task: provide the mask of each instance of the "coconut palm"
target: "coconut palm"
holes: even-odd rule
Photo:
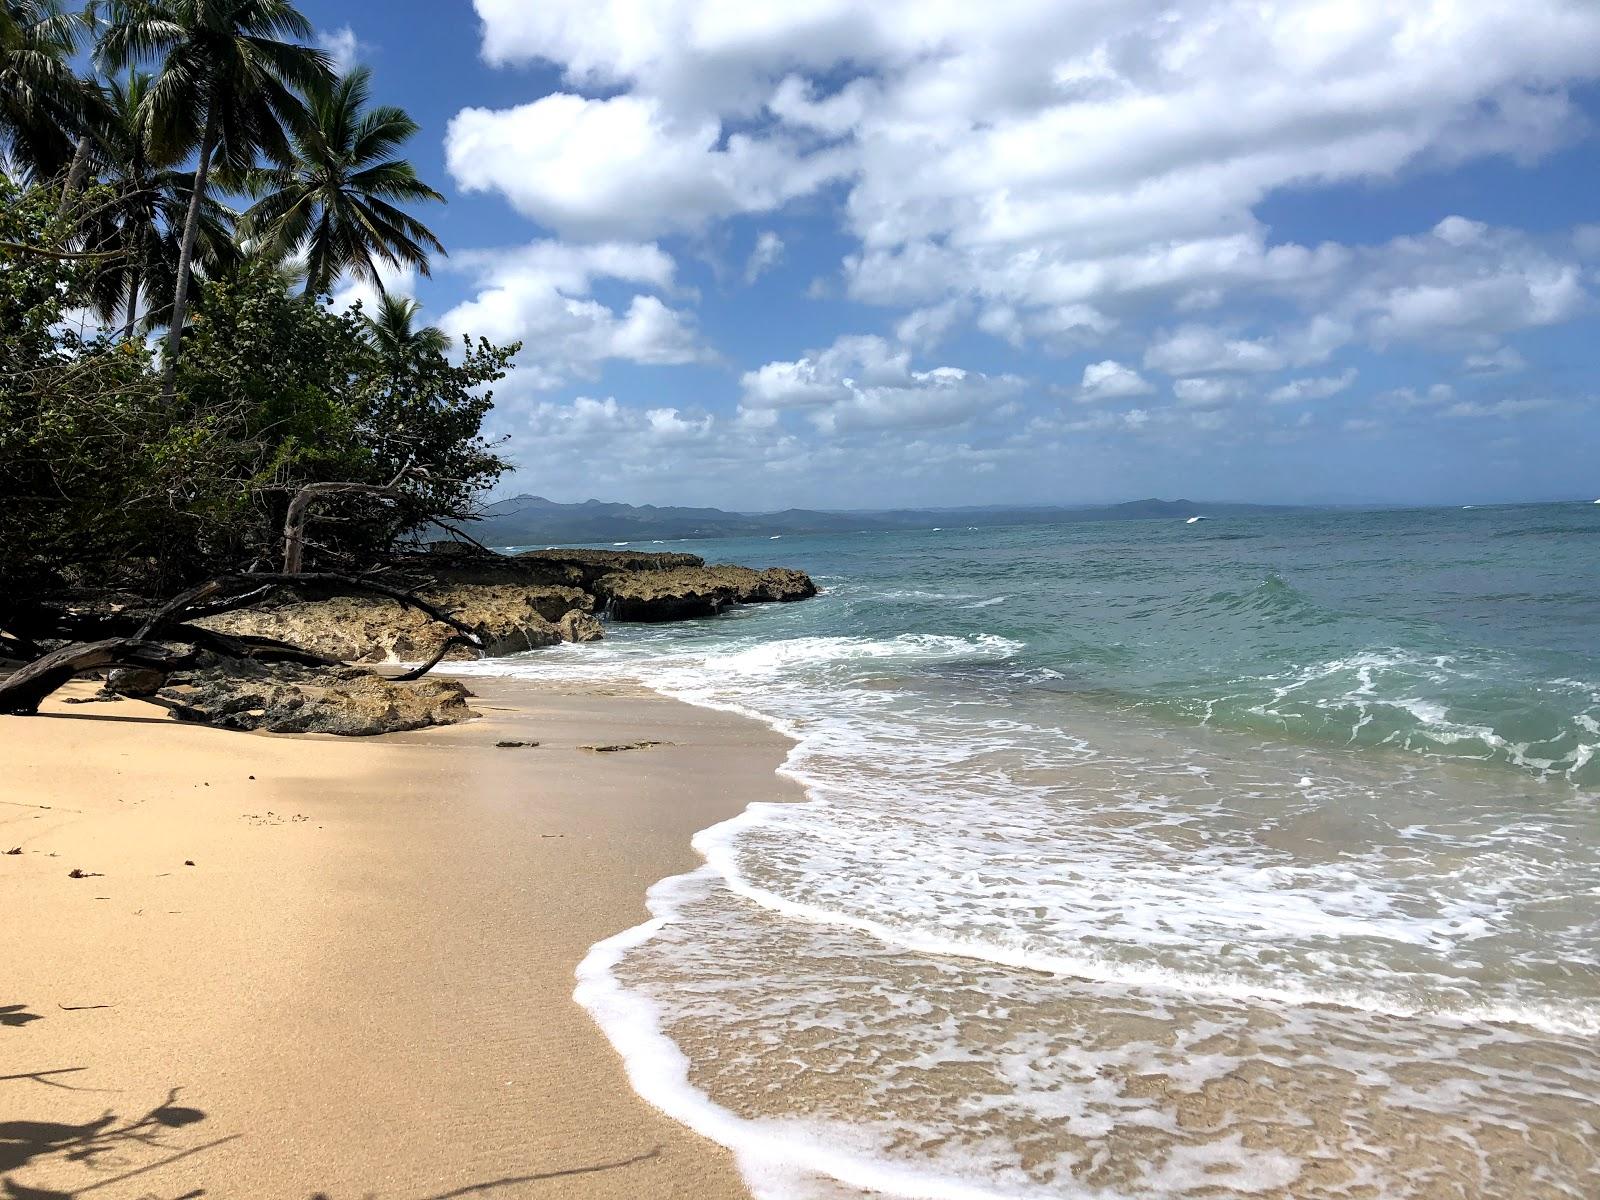
[[[172,394],[188,300],[191,266],[214,171],[227,183],[245,179],[261,158],[285,164],[293,160],[287,129],[304,118],[304,108],[295,91],[315,89],[331,77],[330,61],[324,53],[300,43],[312,37],[312,25],[288,0],[107,0],[103,8],[106,22],[96,53],[102,67],[114,72],[143,61],[161,64],[140,107],[153,155],[173,162],[195,154],[194,184],[181,233],[164,370],[164,392]]]
[[[134,71],[105,85],[106,118],[96,131],[91,155],[98,181],[110,196],[82,218],[82,232],[89,247],[120,252],[97,274],[92,286],[97,313],[109,323],[121,316],[126,337],[138,327],[142,296],[160,297],[160,302],[144,316],[143,328],[165,326],[175,283],[181,230],[193,196],[194,176],[153,159],[144,127],[144,106],[153,80],[148,73]],[[193,264],[213,274],[230,268],[237,255],[231,232],[233,213],[214,197],[203,197]]]
[[[71,60],[85,26],[80,15],[64,12],[58,0],[0,0],[0,151],[14,168],[37,179],[53,178],[68,168],[86,124],[95,89],[75,73]]]
[[[449,337],[440,329],[431,325],[417,326],[416,322],[421,306],[416,300],[384,292],[379,298],[377,311],[366,318],[369,338],[391,373],[399,374],[423,358],[446,354],[450,345]]]
[[[445,253],[433,232],[397,207],[396,203],[444,200],[440,194],[419,180],[411,163],[394,155],[400,146],[417,132],[419,126],[400,108],[389,106],[368,107],[371,71],[361,68],[307,93],[306,119],[294,132],[294,162],[281,168],[254,172],[250,181],[251,191],[261,197],[245,216],[251,231],[279,242],[288,252],[303,254],[307,265],[306,293],[326,293],[346,273],[383,287],[378,270],[379,262],[429,273],[429,252]]]

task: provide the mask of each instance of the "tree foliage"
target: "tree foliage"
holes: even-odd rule
[[[436,344],[417,348],[401,361],[383,354],[360,310],[340,312],[286,291],[272,263],[259,261],[201,285],[173,400],[163,399],[158,366],[143,340],[75,332],[75,311],[91,307],[100,260],[53,248],[72,244],[73,226],[54,212],[52,191],[0,184],[0,242],[38,249],[9,255],[0,276],[0,576],[13,586],[51,580],[164,589],[214,571],[273,560],[289,498],[306,482],[349,481],[386,489],[340,502],[313,531],[310,557],[322,566],[368,562],[399,538],[435,519],[468,516],[475,496],[507,468],[479,431],[493,400],[487,386],[502,377],[517,346],[467,345],[454,357]]]
[[[429,254],[445,252],[434,233],[391,202],[443,201],[443,197],[419,179],[411,163],[395,156],[400,146],[419,130],[415,122],[399,107],[370,105],[370,71],[361,67],[342,77],[308,90],[306,112],[293,129],[293,161],[287,166],[254,171],[247,182],[259,199],[244,218],[251,231],[272,240],[286,251],[303,253],[307,264],[306,293],[326,292],[343,273],[379,284],[378,263],[429,271]]]
[[[470,513],[474,498],[507,467],[480,434],[494,382],[505,374],[515,347],[450,343],[438,329],[418,323],[416,303],[383,295],[379,264],[428,269],[429,254],[445,252],[435,236],[398,205],[442,200],[398,153],[418,127],[401,109],[373,105],[364,69],[336,79],[293,0],[0,0],[0,610],[9,594],[71,582],[162,591],[204,574],[244,569],[279,556],[289,499],[308,484],[331,484],[298,545],[313,570],[365,565],[407,532]],[[351,276],[379,284],[377,318],[329,309],[326,295]],[[243,219],[224,201],[248,190],[258,202]],[[90,34],[97,76],[77,73]],[[145,335],[167,328],[164,352]]]

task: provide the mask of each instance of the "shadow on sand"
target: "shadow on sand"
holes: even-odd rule
[[[472,1197],[483,1196],[503,1188],[616,1170],[653,1160],[661,1154],[661,1147],[657,1146],[650,1151],[627,1158],[597,1164],[494,1179],[465,1185],[446,1191],[415,1197],[414,1200],[467,1200]],[[336,1200],[329,1192],[316,1192],[309,1200]],[[374,1200],[370,1194],[362,1200]]]
[[[159,1105],[136,1117],[124,1120],[109,1110],[93,1120],[80,1124],[25,1120],[0,1120],[0,1194],[7,1200],[72,1200],[217,1147],[240,1136],[231,1135],[187,1147],[174,1140],[174,1133],[205,1120],[204,1111],[176,1104],[179,1089],[173,1088]],[[33,1187],[19,1181],[12,1172],[48,1163],[73,1164],[93,1174],[88,1182],[65,1191]],[[71,1087],[53,1077],[76,1071],[77,1067],[4,1076],[0,1082],[29,1080],[50,1086]],[[159,1200],[190,1200],[204,1194],[199,1190]]]

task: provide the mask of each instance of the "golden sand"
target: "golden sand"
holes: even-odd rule
[[[793,797],[774,771],[786,746],[756,724],[644,694],[473,681],[485,721],[374,740],[245,735],[180,725],[142,703],[51,704],[41,718],[0,718],[0,852],[0,909],[0,1196],[164,1200],[199,1197],[371,1198],[516,1197],[743,1197],[730,1156],[645,1105],[630,1091],[618,1058],[571,996],[574,968],[592,943],[642,920],[647,886],[695,864],[690,835],[757,800]],[[648,747],[600,754],[580,747],[642,743]]]

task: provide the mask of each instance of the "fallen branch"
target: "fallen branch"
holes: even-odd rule
[[[0,683],[0,713],[12,715],[34,715],[44,699],[79,675],[109,668],[126,667],[157,670],[165,674],[194,664],[195,653],[179,654],[159,644],[124,638],[113,638],[94,642],[69,644],[20,668]]]
[[[195,665],[201,649],[233,660],[280,661],[315,667],[340,667],[340,662],[276,639],[251,635],[222,633],[191,623],[191,619],[235,610],[260,599],[277,587],[297,589],[333,588],[385,597],[405,608],[412,608],[455,631],[430,662],[392,679],[397,682],[415,681],[433,669],[451,649],[462,646],[484,652],[484,642],[472,627],[412,592],[362,577],[327,572],[303,573],[252,572],[215,577],[186,590],[142,617],[123,613],[91,615],[61,611],[51,615],[37,608],[29,614],[34,639],[63,634],[78,639],[25,665],[0,682],[0,714],[34,715],[45,698],[79,675],[118,666],[158,670],[164,675]],[[186,652],[174,652],[156,639],[190,647]],[[99,635],[92,640],[81,640],[84,633]]]

